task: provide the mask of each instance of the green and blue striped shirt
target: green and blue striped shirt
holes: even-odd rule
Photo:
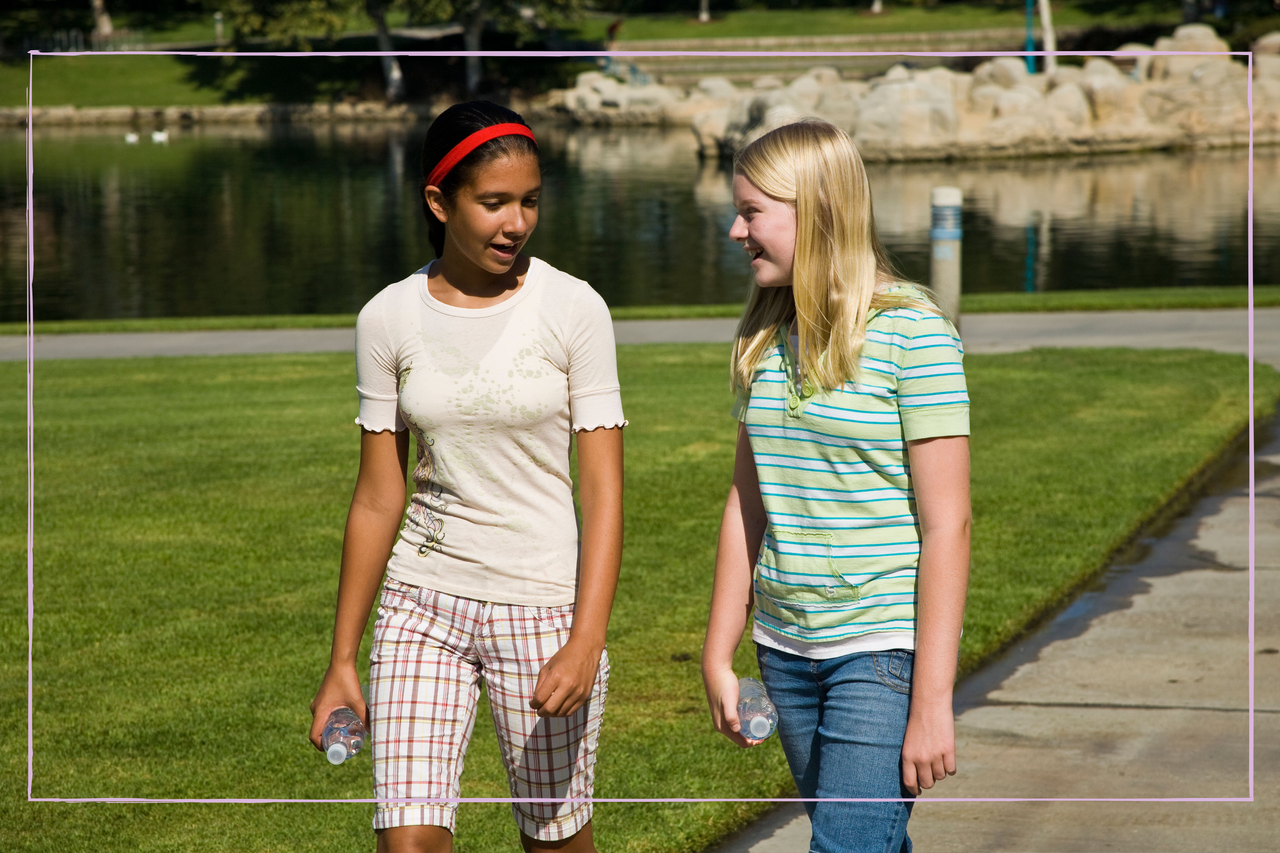
[[[881,632],[914,632],[920,534],[906,447],[907,440],[969,434],[968,397],[962,365],[963,348],[953,325],[940,315],[912,308],[894,308],[874,314],[869,320],[856,381],[831,390],[796,385],[795,358],[790,346],[783,341],[758,366],[749,391],[740,393],[733,414],[747,426],[768,523],[754,574],[756,625],[798,645],[843,642]]]

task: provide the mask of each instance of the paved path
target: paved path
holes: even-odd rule
[[[1036,346],[1200,347],[1235,353],[1246,353],[1246,311],[1227,309],[1203,311],[1070,312],[969,315],[962,319],[962,334],[967,352],[976,353],[1016,351]],[[35,342],[37,359],[241,354],[279,352],[350,351],[353,347],[353,329],[271,330],[37,335]],[[737,319],[707,319],[699,320],[622,320],[614,323],[618,344],[677,342],[730,342]],[[1256,350],[1258,359],[1280,366],[1280,307],[1255,311]],[[25,339],[20,336],[0,336],[0,360],[25,360]]]
[[[1040,631],[961,685],[956,698],[960,774],[935,790],[935,796],[970,798],[1249,798],[1249,698],[1247,496],[1239,470],[1166,534],[1143,544],[1148,552],[1134,564],[1113,567],[1101,589],[1087,593]],[[1044,803],[920,802],[910,824],[919,851],[1260,851],[1280,849],[1280,579],[1280,438],[1259,450],[1256,513],[1256,595],[1254,802]],[[969,353],[1016,351],[1034,346],[1200,347],[1239,354],[1247,351],[1244,311],[1198,311],[969,315],[961,323]],[[41,336],[36,342],[38,358],[177,355],[351,349],[351,330],[280,331]],[[718,847],[714,853],[804,853],[808,848],[808,826],[800,806],[785,806]],[[624,321],[615,324],[619,343],[730,340],[734,320]],[[1280,368],[1280,309],[1262,309],[1254,317],[1257,359]],[[0,360],[25,358],[22,338],[0,339]]]

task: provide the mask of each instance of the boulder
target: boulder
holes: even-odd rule
[[[1083,77],[1083,69],[1077,66],[1061,65],[1052,74],[1048,75],[1048,84],[1047,88],[1050,92],[1059,86],[1069,84],[1079,84]]]
[[[815,110],[817,115],[829,121],[852,135],[855,134],[860,115],[860,97],[853,88],[843,85],[833,85],[824,88]]]
[[[975,83],[969,93],[968,106],[970,111],[984,117],[990,117],[994,115],[999,98],[1006,90],[993,84],[979,84]]]
[[[697,139],[700,153],[704,156],[715,156],[719,154],[721,141],[725,138],[730,118],[731,107],[723,107],[695,114],[691,120],[691,127]]]
[[[1088,57],[1082,71],[1082,77],[1087,78],[1100,77],[1123,81],[1127,77],[1114,63],[1103,57]]]
[[[831,66],[817,66],[808,70],[804,76],[813,79],[823,86],[831,86],[840,84],[842,80],[839,70]]]
[[[1273,31],[1261,37],[1252,44],[1251,50],[1255,55],[1255,60],[1260,55],[1280,55],[1280,31]]]
[[[973,81],[975,86],[988,84],[995,85],[1008,89],[1026,82],[1029,75],[1025,61],[1016,57],[999,57],[981,64],[973,71]]]
[[[731,81],[723,77],[706,77],[699,81],[696,88],[711,98],[719,100],[731,100],[737,98],[741,94]]]
[[[1128,100],[1126,91],[1133,83],[1117,71],[1114,75],[1101,70],[1091,75],[1087,74],[1082,77],[1080,87],[1088,99],[1094,121],[1098,123],[1105,123],[1129,117],[1131,105]]]
[[[1254,66],[1254,76],[1259,81],[1268,79],[1275,80],[1280,80],[1280,55],[1262,54],[1256,54],[1253,58]]]
[[[887,82],[889,83],[905,81],[911,79],[911,72],[903,64],[895,64],[880,78],[876,82]]]
[[[1124,53],[1135,54],[1127,56],[1118,56],[1114,58],[1116,66],[1134,80],[1141,81],[1148,79],[1153,55],[1151,46],[1138,43],[1127,43],[1120,46],[1119,51]]]
[[[764,76],[753,81],[752,88],[756,90],[766,90],[782,88],[786,85],[781,79],[773,76]]]
[[[1026,85],[1020,85],[1010,89],[1001,89],[996,99],[995,108],[995,117],[1000,118],[1038,111],[1042,105],[1043,99],[1038,91]]]
[[[823,94],[825,87],[816,79],[808,75],[804,75],[795,79],[785,90],[790,101],[797,105],[811,110],[815,109]]]
[[[1221,56],[1167,55],[1158,55],[1153,58],[1150,68],[1150,78],[1154,80],[1187,79],[1195,69],[1206,62],[1230,62],[1229,45],[1217,36],[1211,27],[1201,24],[1185,24],[1177,28],[1172,37],[1157,39],[1154,49],[1157,54],[1163,51],[1217,52]]]
[[[1055,87],[1045,98],[1044,105],[1057,134],[1067,136],[1072,136],[1088,130],[1091,125],[1091,109],[1087,98],[1080,86],[1075,83],[1064,83]]]
[[[930,148],[946,146],[955,139],[958,123],[950,92],[922,80],[904,80],[897,82],[882,82],[862,100],[855,141],[860,145],[887,148]]]

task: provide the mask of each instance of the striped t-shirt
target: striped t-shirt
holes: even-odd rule
[[[874,314],[869,321],[856,381],[832,390],[795,385],[794,353],[784,340],[760,363],[748,392],[740,393],[733,414],[747,426],[768,522],[754,577],[756,626],[794,646],[830,643],[844,644],[882,632],[908,636],[914,631],[920,535],[909,467],[905,463],[906,440],[969,434],[968,398],[962,365],[963,348],[953,325],[937,314],[912,308],[895,308]]]

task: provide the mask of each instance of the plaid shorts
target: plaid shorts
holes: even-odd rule
[[[476,601],[388,579],[381,594],[371,653],[370,697],[371,741],[377,800],[374,830],[403,825],[436,825],[454,831],[457,802],[402,802],[406,800],[458,798],[466,748],[475,722],[481,677],[485,682],[512,798],[590,799],[609,667],[603,654],[590,701],[570,717],[540,718],[529,706],[540,669],[569,639],[574,607],[531,607]],[[592,817],[591,802],[512,803],[515,819],[523,834],[541,841],[563,840],[576,834]]]

